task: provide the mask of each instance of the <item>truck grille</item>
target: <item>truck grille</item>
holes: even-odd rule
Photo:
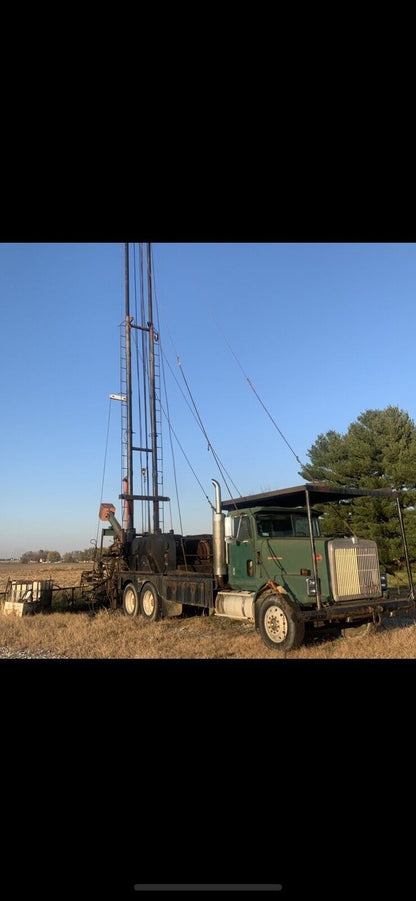
[[[335,601],[341,601],[352,599],[380,597],[382,593],[377,545],[372,541],[341,539],[333,539],[328,543],[329,560],[333,597]]]

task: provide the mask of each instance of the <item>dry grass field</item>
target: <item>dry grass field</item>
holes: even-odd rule
[[[287,653],[269,651],[251,624],[219,617],[197,616],[169,618],[150,625],[139,617],[133,620],[127,619],[120,610],[98,609],[93,617],[86,606],[85,611],[62,611],[53,604],[51,611],[21,618],[0,612],[0,657],[62,657],[72,659],[213,659],[312,659],[357,659],[416,658],[416,611],[400,617],[387,620],[375,634],[361,639],[347,640],[336,635],[323,636],[315,631],[301,648]],[[28,565],[0,563],[0,594],[5,591],[8,579],[24,580],[52,579],[55,587],[70,588],[79,585],[82,571],[89,568],[90,564],[38,564]]]
[[[56,585],[64,588],[79,585],[82,571],[92,569],[92,564],[88,563],[76,564],[71,563],[39,564],[22,564],[18,562],[9,563],[4,562],[0,562],[0,594],[4,592],[8,580],[53,580]]]

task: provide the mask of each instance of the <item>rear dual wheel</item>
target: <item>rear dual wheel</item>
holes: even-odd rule
[[[138,615],[139,611],[139,600],[137,590],[133,583],[128,583],[125,587],[123,593],[123,611],[126,616],[132,618]]]
[[[154,586],[150,583],[146,583],[140,593],[138,591],[136,587],[133,583],[129,583],[124,587],[123,598],[123,608],[124,614],[130,618],[136,617],[140,612],[146,620],[153,622],[161,618],[162,610],[162,602]]]
[[[140,611],[147,621],[154,622],[161,618],[162,610],[162,602],[155,588],[151,583],[147,583],[143,588],[140,597]]]

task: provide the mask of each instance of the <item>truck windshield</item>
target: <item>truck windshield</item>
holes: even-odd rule
[[[262,537],[310,537],[308,520],[306,514],[276,513],[261,513],[256,515],[256,522],[258,535]],[[314,537],[319,537],[319,525],[317,517],[313,517],[312,520]]]

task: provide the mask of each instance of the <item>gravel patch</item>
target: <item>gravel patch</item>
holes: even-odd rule
[[[56,655],[46,650],[41,650],[37,652],[31,653],[22,649],[12,649],[5,646],[0,646],[0,658],[36,659],[69,659],[62,655]]]

